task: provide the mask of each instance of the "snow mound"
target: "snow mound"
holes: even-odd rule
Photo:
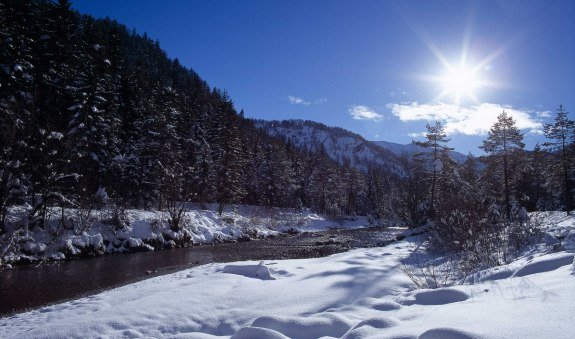
[[[223,273],[234,274],[244,276],[250,278],[255,278],[263,280],[276,280],[272,275],[272,270],[266,266],[263,261],[256,265],[226,265],[223,269]]]
[[[344,335],[341,339],[356,339],[381,336],[381,330],[399,325],[401,321],[391,317],[381,316],[367,319],[362,321],[356,325],[346,333]]]
[[[308,317],[282,317],[264,316],[256,319],[251,326],[256,327],[261,327],[271,329],[279,332],[291,338],[306,339],[313,339],[325,336],[340,337],[348,331],[353,326],[351,322],[339,315],[331,313],[319,314]]]
[[[426,289],[418,290],[414,292],[408,297],[400,301],[401,304],[406,305],[411,305],[415,304],[420,305],[443,305],[467,300],[470,296],[465,292],[456,289],[450,288],[439,288],[437,289]]]
[[[450,328],[437,328],[431,329],[426,331],[419,336],[419,339],[474,339],[481,338],[483,337],[473,334],[458,329]]]
[[[276,331],[270,329],[257,327],[244,327],[235,333],[230,339],[252,339],[256,338],[269,339],[287,339],[289,338],[280,333]]]
[[[401,308],[403,306],[398,303],[393,301],[387,300],[382,300],[374,298],[366,298],[359,301],[357,305],[368,307],[378,311],[388,311],[397,310]]]
[[[499,266],[499,267],[492,268],[475,273],[465,278],[464,283],[471,284],[504,279],[511,277],[514,274],[515,270],[514,268],[506,266],[504,267]]]
[[[522,267],[516,271],[513,275],[513,277],[521,277],[534,274],[555,270],[563,266],[568,265],[572,263],[574,259],[574,253],[559,253],[554,255],[547,255],[543,257],[538,258]]]

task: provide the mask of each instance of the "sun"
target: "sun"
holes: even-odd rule
[[[458,103],[463,99],[470,99],[474,101],[478,101],[476,93],[480,90],[482,83],[477,67],[473,68],[467,66],[463,64],[455,66],[448,65],[446,74],[439,78],[439,81],[443,87],[443,89],[437,99],[440,100],[447,97],[452,97],[455,102]]]

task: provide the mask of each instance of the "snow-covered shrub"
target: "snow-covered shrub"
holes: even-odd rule
[[[123,205],[115,204],[107,209],[107,216],[102,221],[103,223],[112,227],[113,234],[117,232],[117,231],[124,230],[129,226],[129,221],[126,209]]]
[[[466,272],[481,268],[489,267],[503,264],[540,235],[538,223],[530,220],[525,209],[519,209],[513,221],[505,220],[498,205],[478,202],[470,197],[456,197],[443,201],[438,208],[438,219],[431,224],[430,241],[434,250],[457,253],[462,271]]]
[[[477,247],[481,241],[487,234],[495,232],[494,225],[488,219],[488,209],[483,205],[469,199],[454,199],[447,199],[439,205],[437,215],[440,217],[432,223],[430,240],[434,248],[438,248],[457,251],[472,249]]]
[[[453,254],[441,256],[433,253],[419,253],[415,248],[409,255],[404,257],[400,263],[400,268],[418,288],[427,288],[434,289],[453,285],[457,279],[464,275],[460,270],[459,261],[457,257]]]
[[[105,206],[108,204],[109,198],[108,194],[105,189],[104,187],[100,186],[96,192],[95,195],[95,200],[96,204],[100,207]]]
[[[506,228],[504,234],[505,234],[507,251],[511,253],[516,252],[520,250],[526,245],[531,243],[537,239],[541,236],[541,231],[538,223],[532,222],[528,219],[520,219],[505,223]]]
[[[72,228],[74,232],[74,234],[78,235],[82,234],[90,229],[96,220],[94,215],[91,206],[89,206],[82,208],[77,208],[73,210],[73,216],[71,219]]]

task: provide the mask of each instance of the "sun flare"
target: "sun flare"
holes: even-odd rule
[[[444,76],[440,78],[440,82],[443,86],[443,90],[440,95],[439,99],[446,97],[452,97],[455,102],[459,103],[464,98],[469,98],[476,102],[477,100],[476,92],[481,88],[481,80],[476,69],[467,67],[464,65],[456,67],[449,67],[448,71]]]

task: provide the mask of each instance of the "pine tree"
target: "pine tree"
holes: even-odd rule
[[[507,220],[511,219],[511,200],[513,180],[511,171],[513,164],[521,154],[524,148],[523,135],[516,126],[513,118],[504,111],[497,117],[497,120],[488,133],[487,139],[483,141],[483,145],[480,148],[490,155],[490,157],[488,165],[493,168],[502,172],[504,203]]]
[[[436,121],[434,126],[427,124],[426,141],[420,142],[414,141],[415,145],[422,147],[426,150],[415,155],[424,158],[426,162],[425,168],[430,168],[430,172],[426,175],[430,183],[430,196],[429,201],[430,203],[428,212],[432,219],[435,215],[435,211],[437,196],[437,191],[438,185],[441,180],[445,180],[450,176],[453,162],[449,156],[449,151],[454,150],[446,145],[450,140],[446,135],[442,122]]]
[[[575,142],[575,122],[567,118],[567,114],[562,105],[560,105],[556,116],[554,124],[544,124],[544,131],[545,137],[553,141],[544,142],[546,149],[553,153],[557,153],[559,157],[559,161],[562,174],[561,184],[565,206],[568,214],[573,210],[573,184],[575,172],[575,161],[574,154],[569,154],[575,151],[573,146]]]

